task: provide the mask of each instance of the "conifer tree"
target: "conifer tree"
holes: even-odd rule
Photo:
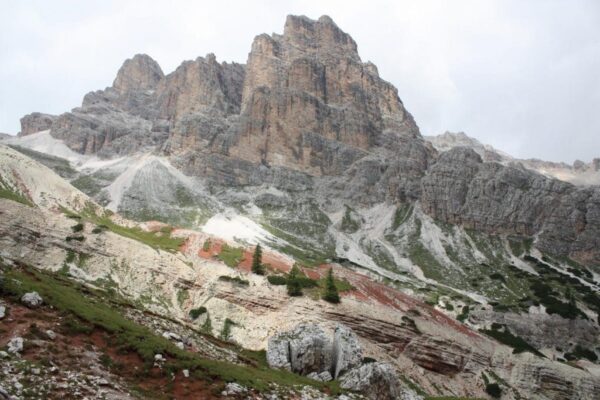
[[[264,275],[265,273],[265,269],[263,264],[262,263],[262,249],[260,245],[261,244],[257,244],[253,255],[252,266],[252,272],[259,275]]]
[[[333,273],[332,269],[330,267],[326,280],[326,284],[325,291],[322,297],[325,300],[331,303],[339,303],[340,301],[339,293],[335,284]]]
[[[288,295],[293,296],[302,296],[302,286],[299,278],[300,270],[295,263],[288,276],[287,287]]]

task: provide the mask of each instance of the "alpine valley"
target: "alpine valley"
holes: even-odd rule
[[[573,165],[514,159],[459,132],[424,138],[394,86],[381,78],[375,65],[361,60],[354,40],[325,15],[315,21],[303,16],[288,16],[282,34],[256,36],[245,64],[221,62],[212,54],[185,62],[167,76],[149,55],[138,54],[123,63],[111,87],[84,95],[82,106],[60,115],[33,113],[22,117],[19,137],[0,137],[0,399],[204,399],[221,398],[244,399],[598,399],[600,392],[600,160]],[[257,244],[262,248],[261,271],[255,269]],[[326,296],[332,289],[340,300]]]

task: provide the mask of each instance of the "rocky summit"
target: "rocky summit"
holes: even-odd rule
[[[468,398],[537,399],[596,399],[600,390],[600,193],[597,162],[564,164],[515,159],[461,133],[424,138],[394,86],[380,77],[376,65],[361,59],[356,42],[329,17],[288,16],[281,34],[259,34],[251,45],[246,64],[219,62],[214,54],[186,61],[167,75],[149,55],[139,54],[124,62],[111,86],[85,95],[81,106],[57,116],[35,112],[22,118],[20,136],[0,141],[0,309],[3,313],[0,335],[0,398],[102,398],[377,399]]]

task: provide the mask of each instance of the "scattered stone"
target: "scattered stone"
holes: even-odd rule
[[[234,382],[231,382],[226,385],[225,390],[220,393],[224,396],[229,396],[240,395],[245,393],[249,390],[243,386],[238,384]]]
[[[12,354],[19,355],[19,353],[23,351],[23,347],[24,341],[22,337],[16,337],[11,339],[8,343],[7,348],[8,352]]]
[[[189,378],[190,374],[188,369],[184,369],[182,372],[185,378]]]
[[[2,305],[0,305],[0,319],[3,319],[6,315],[6,307]]]
[[[21,298],[21,302],[27,306],[27,307],[32,308],[32,309],[37,308],[43,304],[43,300],[41,296],[36,292],[28,292],[30,293],[25,293]]]
[[[56,339],[56,333],[54,331],[50,330],[46,330],[46,332],[45,332],[47,337],[52,340]]]
[[[5,351],[0,351],[0,359],[3,359],[8,358],[9,354]]]
[[[183,350],[185,347],[184,343],[182,342],[177,342],[176,345],[179,349]]]
[[[180,341],[182,340],[180,335],[177,334],[172,332],[164,332],[162,335],[165,339],[170,340],[176,341]]]
[[[0,386],[0,399],[5,400],[12,400],[14,399],[4,388]]]

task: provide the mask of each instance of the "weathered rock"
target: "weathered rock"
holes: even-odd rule
[[[353,368],[361,364],[363,356],[362,355],[362,348],[356,334],[349,328],[343,325],[337,325],[334,332],[333,347],[333,363],[334,367],[333,374],[334,379],[337,379],[340,375]]]
[[[6,313],[6,307],[4,305],[0,305],[0,319],[3,319],[5,317]]]
[[[225,390],[222,393],[223,396],[234,396],[241,395],[248,392],[248,389],[243,386],[239,384],[234,382],[230,382],[225,386]]]
[[[329,371],[325,371],[320,373],[314,372],[313,372],[305,376],[308,378],[322,382],[327,382],[333,380],[333,378],[330,372]]]
[[[385,130],[392,130],[398,136],[404,134],[415,135],[418,131],[411,116],[405,110],[394,87],[380,78],[372,65],[362,63],[358,54],[356,43],[328,17],[324,16],[317,21],[304,17],[288,16],[283,35],[260,35],[255,38],[247,63],[242,102],[240,133],[229,151],[231,155],[256,163],[302,170],[315,175],[340,173],[356,160],[365,156],[367,150],[380,144]]]
[[[299,374],[306,375],[312,372],[330,371],[332,363],[332,347],[331,340],[319,326],[315,324],[301,324],[292,330],[287,332],[283,332],[270,337],[267,352],[267,361],[272,368],[279,368],[286,369]]]
[[[376,362],[366,364],[351,370],[342,376],[340,380],[340,386],[345,389],[357,391],[364,393],[371,399],[382,400],[393,400],[403,398],[404,390],[392,366],[386,363]]]
[[[54,331],[50,330],[46,330],[46,335],[49,339],[54,340],[56,339],[56,333]]]
[[[592,189],[579,189],[570,184],[548,178],[518,166],[505,166],[495,163],[484,163],[479,155],[470,148],[458,147],[442,153],[422,182],[422,192],[421,203],[425,211],[436,219],[491,233],[509,233],[530,236],[539,233],[537,246],[547,253],[558,256],[568,256],[584,264],[600,264],[600,196],[600,191]]]
[[[158,83],[164,76],[162,70],[156,61],[147,55],[143,54],[136,54],[132,59],[127,59],[119,70],[113,84],[113,88],[122,93],[126,93],[132,91],[142,91],[155,89]]]
[[[37,308],[39,307],[43,304],[43,300],[41,296],[36,292],[29,292],[24,294],[21,298],[21,302],[25,305],[30,308]]]
[[[46,130],[50,129],[53,123],[57,117],[53,115],[36,112],[23,116],[20,121],[21,126],[21,130],[17,136],[24,136]]]
[[[21,337],[14,337],[8,342],[7,347],[7,351],[12,354],[18,355],[19,354],[23,351],[24,345],[24,339]]]

